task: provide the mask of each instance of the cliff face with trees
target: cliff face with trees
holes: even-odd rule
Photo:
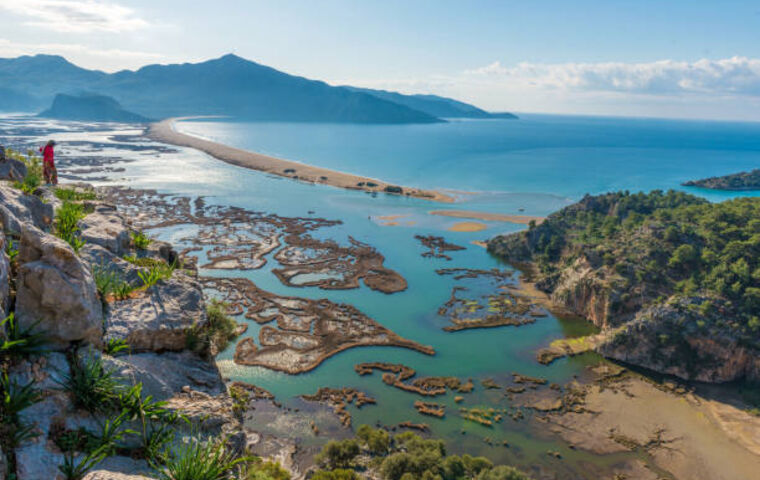
[[[755,169],[750,171],[703,179],[684,182],[683,185],[718,190],[733,190],[737,191],[748,190],[760,190],[760,169]]]
[[[715,204],[685,193],[654,191],[648,194],[621,192],[588,197],[550,216],[541,225],[531,225],[527,231],[494,238],[488,244],[489,251],[515,264],[530,264],[538,287],[550,294],[554,302],[575,312],[601,327],[606,336],[596,349],[606,356],[684,378],[720,382],[744,378],[760,380],[760,217],[760,198],[742,198]]]

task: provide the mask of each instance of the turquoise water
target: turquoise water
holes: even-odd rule
[[[178,130],[241,148],[343,171],[370,176],[405,185],[492,193],[497,195],[488,202],[495,208],[509,208],[497,194],[540,194],[576,199],[586,193],[595,194],[613,190],[644,190],[678,188],[683,181],[760,167],[760,123],[742,123],[531,115],[525,115],[519,120],[470,120],[428,125],[391,125],[369,126],[323,124],[309,125],[283,123],[183,122],[178,124]],[[724,198],[732,194],[702,192],[712,199]],[[525,205],[537,214],[546,213],[542,205]]]
[[[204,271],[206,275],[245,275],[263,289],[281,294],[348,302],[400,335],[436,348],[435,358],[400,348],[354,348],[338,354],[311,372],[295,376],[256,367],[239,367],[231,361],[234,345],[217,357],[225,377],[252,382],[271,391],[285,404],[298,405],[293,396],[315,392],[320,387],[357,387],[379,400],[377,405],[352,410],[355,426],[361,423],[393,425],[405,420],[429,424],[434,434],[446,438],[452,451],[468,451],[527,468],[540,464],[559,478],[596,478],[587,465],[609,466],[631,455],[595,456],[570,449],[535,423],[506,421],[491,429],[466,422],[458,416],[452,393],[432,400],[449,405],[446,420],[418,415],[411,406],[417,397],[382,384],[379,373],[360,378],[352,369],[356,363],[372,361],[401,362],[416,369],[419,376],[440,375],[474,378],[476,392],[465,395],[464,406],[510,407],[500,390],[484,391],[478,380],[491,377],[504,386],[513,372],[544,377],[561,384],[586,371],[586,366],[601,360],[593,354],[558,361],[547,367],[535,362],[535,351],[558,337],[588,333],[589,325],[581,320],[549,316],[529,325],[447,333],[441,329],[448,323],[436,311],[449,297],[455,280],[435,274],[435,268],[510,268],[469,242],[525,228],[511,223],[486,222],[487,230],[469,233],[447,231],[460,220],[428,215],[430,209],[452,208],[543,216],[576,200],[584,194],[620,189],[676,188],[684,180],[760,167],[760,124],[713,123],[540,116],[527,116],[517,121],[465,121],[434,125],[376,126],[202,122],[180,122],[179,130],[231,145],[317,165],[375,177],[405,185],[473,192],[454,205],[436,204],[425,200],[341,190],[326,186],[304,184],[225,164],[197,151],[181,148],[175,153],[138,153],[108,147],[113,133],[140,133],[103,126],[101,131],[59,130],[60,155],[111,155],[131,160],[98,184],[112,183],[182,195],[204,195],[208,204],[232,205],[287,216],[316,216],[345,222],[314,233],[342,241],[349,235],[374,246],[386,257],[386,266],[399,272],[408,280],[408,290],[390,296],[364,288],[341,291],[286,287],[270,272],[277,264],[269,255],[266,267],[248,272]],[[424,258],[416,234],[442,236],[468,249],[451,253],[452,261]],[[103,150],[89,153],[65,143],[76,140],[104,142]],[[175,242],[193,230],[179,227],[151,233]],[[398,226],[382,226],[378,216],[401,215]],[[737,194],[693,191],[716,201]],[[510,448],[488,446],[483,438],[510,442]],[[565,459],[561,462],[546,457],[546,449],[559,450]],[[256,336],[259,326],[251,323],[248,335]],[[483,286],[472,284],[473,294]],[[254,425],[264,431],[271,426]]]

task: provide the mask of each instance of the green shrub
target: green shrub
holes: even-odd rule
[[[531,480],[529,476],[522,472],[510,466],[497,466],[491,470],[483,471],[477,478],[477,480]]]
[[[58,466],[59,471],[63,474],[65,480],[80,480],[93,468],[104,459],[108,456],[105,448],[100,448],[85,454],[80,461],[76,461],[76,457],[73,452],[69,452],[64,455],[64,464]]]
[[[75,202],[88,200],[89,201],[95,200],[97,197],[96,193],[92,191],[78,191],[73,188],[67,188],[57,187],[54,191],[55,196],[62,201]]]
[[[140,231],[135,231],[130,234],[132,241],[133,245],[137,248],[143,250],[147,249],[149,247],[153,240],[147,236],[147,235]]]
[[[326,465],[332,468],[344,468],[349,467],[354,459],[360,452],[359,444],[356,440],[350,439],[337,441],[335,440],[330,441],[325,445],[320,453],[315,458],[317,463]]]
[[[0,357],[21,357],[42,352],[45,348],[48,342],[45,336],[40,333],[34,333],[39,322],[36,322],[26,328],[21,328],[15,318],[15,314],[12,311],[7,317],[0,322],[0,329],[4,329],[5,333],[5,340],[0,345]]]
[[[59,382],[63,389],[72,394],[76,405],[92,413],[107,413],[113,411],[117,406],[117,402],[120,393],[124,391],[124,386],[115,375],[115,369],[105,369],[102,360],[99,356],[90,355],[71,362],[71,368],[69,374],[64,374]]]
[[[21,189],[24,193],[32,195],[42,183],[43,173],[41,160],[31,150],[25,155],[7,148],[6,152],[6,156],[23,162],[27,168],[27,175],[23,180],[14,182],[14,187]]]
[[[249,458],[237,458],[226,449],[226,442],[222,440],[215,441],[211,440],[205,441],[198,438],[192,438],[170,454],[166,464],[162,467],[155,465],[153,466],[161,480],[225,480],[230,478],[240,464],[252,460]]]
[[[5,250],[11,264],[15,263],[15,261],[19,253],[12,238],[6,236],[6,241]]]
[[[70,202],[65,202],[56,210],[55,229],[55,235],[69,243],[76,252],[85,244],[78,236],[79,231],[78,222],[87,215],[82,204]]]
[[[357,437],[370,452],[376,455],[383,455],[387,454],[390,447],[390,436],[387,431],[380,429],[374,429],[367,425],[361,425],[357,431]]]
[[[111,356],[116,356],[122,353],[129,352],[130,348],[129,344],[124,339],[110,338],[107,342],[104,349],[104,353]]]
[[[281,465],[277,462],[265,461],[260,458],[256,457],[249,462],[242,465],[240,470],[234,478],[241,480],[290,480],[291,476],[289,472],[281,467]]]
[[[360,477],[352,470],[342,469],[338,469],[330,471],[321,470],[316,472],[311,478],[311,480],[359,480]]]

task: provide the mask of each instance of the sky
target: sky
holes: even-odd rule
[[[560,0],[316,0],[0,0],[0,58],[43,53],[60,54],[80,66],[111,72],[156,63],[196,62],[232,53],[281,70],[338,85],[350,85],[388,89],[408,93],[433,93],[456,98],[493,111],[720,119],[760,121],[760,3],[756,1],[648,0]]]

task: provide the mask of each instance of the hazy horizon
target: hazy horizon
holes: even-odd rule
[[[313,4],[302,0],[280,4],[226,0],[213,5],[139,0],[6,0],[0,3],[0,58],[41,53],[61,55],[81,67],[112,72],[146,65],[204,61],[229,52],[291,74],[339,85],[378,88],[410,94],[435,94],[455,98],[491,111],[639,117],[760,121],[760,35],[756,26],[760,10],[750,2],[639,2],[635,5],[589,0],[568,4],[557,1],[522,3],[485,0],[473,3],[441,1],[363,3],[335,0]]]

